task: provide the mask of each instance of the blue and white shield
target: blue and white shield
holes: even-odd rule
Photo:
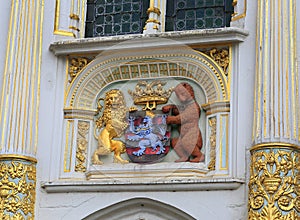
[[[137,163],[153,163],[161,161],[167,154],[170,149],[170,132],[166,123],[166,119],[167,115],[158,110],[148,112],[150,111],[137,111],[129,113],[128,119],[129,125],[125,133],[126,151],[131,161]]]

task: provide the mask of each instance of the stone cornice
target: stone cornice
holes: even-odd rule
[[[99,181],[66,181],[46,182],[42,182],[41,186],[49,193],[81,192],[136,192],[159,191],[199,191],[222,190],[234,190],[238,189],[241,185],[245,184],[245,180],[241,179],[227,178],[213,178],[215,179],[189,180],[167,181],[151,183],[118,183],[116,182],[106,183]]]
[[[248,32],[243,29],[232,27],[225,28],[197,30],[193,30],[181,32],[165,32],[154,34],[138,34],[115,36],[105,37],[85,38],[52,42],[49,48],[55,55],[62,55],[90,53],[98,53],[107,50],[113,50],[141,48],[162,47],[180,45],[186,45],[190,46],[197,45],[222,44],[226,44],[243,42],[248,35]]]

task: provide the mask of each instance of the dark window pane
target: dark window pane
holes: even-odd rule
[[[131,32],[130,31],[130,23],[124,23],[122,26],[122,32],[127,33]]]
[[[186,6],[188,8],[194,8],[195,6],[195,0],[187,0],[186,3],[187,1]]]
[[[114,12],[116,12],[117,13],[122,11],[122,6],[120,3],[119,5],[115,5],[114,8]]]
[[[112,33],[112,25],[105,25],[105,30],[104,28],[105,33]]]
[[[165,31],[171,31],[190,30],[194,29],[215,28],[221,27],[230,26],[230,22],[233,11],[232,0],[167,0],[166,13],[166,18]]]
[[[130,3],[128,4],[124,4],[123,7],[123,12],[130,12],[131,10],[131,4]]]
[[[125,34],[138,33],[142,33],[143,28],[148,17],[147,12],[148,7],[149,9],[149,1],[147,0],[88,0],[87,3],[86,28],[85,32],[87,37],[105,36]]]
[[[115,14],[117,15],[113,16],[114,20],[114,24],[117,25],[121,23],[121,14]]]
[[[195,28],[195,20],[187,20],[186,23],[186,28],[187,30],[191,30]]]
[[[222,27],[223,23],[223,19],[220,18],[216,18],[215,21],[215,27]]]
[[[98,16],[97,18],[96,16],[96,19],[95,23],[98,24],[104,24],[104,16]]]
[[[108,14],[113,12],[113,6],[111,5],[107,5],[105,9],[105,13]]]

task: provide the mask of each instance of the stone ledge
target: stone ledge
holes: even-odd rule
[[[41,184],[42,188],[46,190],[47,193],[55,193],[78,192],[136,192],[159,191],[202,191],[225,190],[234,190],[238,189],[241,185],[245,184],[245,180],[241,179],[231,178],[216,178],[214,179],[186,180],[168,181],[164,182],[126,183],[119,183],[113,182],[109,183],[105,183],[97,181],[68,181],[64,180],[52,182],[42,182]]]
[[[136,34],[106,37],[86,38],[70,40],[64,40],[51,43],[49,49],[56,55],[62,55],[90,53],[99,53],[102,51],[110,50],[131,49],[137,48],[139,49],[143,48],[160,47],[180,45],[184,45],[191,46],[196,45],[219,44],[226,44],[243,42],[249,33],[243,29],[232,27],[225,28],[197,30],[169,32],[164,32],[156,34]]]

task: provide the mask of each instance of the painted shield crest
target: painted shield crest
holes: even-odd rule
[[[157,110],[153,111],[140,111],[130,112],[128,117],[129,125],[125,133],[126,152],[131,161],[137,163],[153,163],[161,161],[167,154],[170,149],[170,132],[169,127],[166,123],[166,119],[167,115],[162,113],[162,111]]]

